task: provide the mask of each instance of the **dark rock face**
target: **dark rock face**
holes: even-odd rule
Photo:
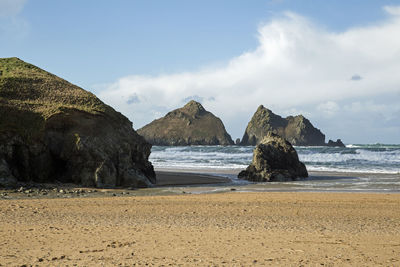
[[[147,187],[156,182],[154,170],[148,159],[152,147],[132,129],[132,123],[124,116],[103,103],[93,95],[86,91],[36,67],[17,59],[0,59],[0,69],[7,69],[6,74],[0,77],[0,185],[11,186],[19,181],[26,182],[72,182],[86,186],[107,187]],[[26,91],[30,92],[24,96]]]
[[[332,147],[345,147],[345,146],[341,140],[342,139],[337,139],[337,141],[329,140],[327,144],[327,146]]]
[[[230,145],[234,144],[230,136],[226,131],[222,121],[211,113],[205,110],[201,104],[192,100],[183,107],[169,112],[165,117],[155,120],[149,124],[138,130],[138,133],[144,137],[148,142],[154,145],[169,146],[205,145]]]
[[[238,178],[256,182],[279,181],[289,181],[298,179],[308,177],[308,173],[304,164],[299,161],[297,153],[290,143],[281,137],[270,132],[261,142],[254,150],[252,163],[247,168],[247,169],[239,173]]]
[[[0,159],[0,188],[1,186],[8,187],[12,187],[16,185],[17,183],[17,179],[13,176],[9,167],[7,163],[4,159]]]
[[[235,145],[240,145],[240,138],[237,138],[235,142]]]
[[[269,133],[274,133],[284,138],[294,145],[305,146],[321,146],[325,145],[325,135],[318,129],[314,127],[308,119],[301,115],[295,116],[296,117],[290,116],[286,118],[283,118],[275,114],[270,110],[261,105],[257,110],[253,116],[247,127],[241,142],[241,145],[256,145]]]

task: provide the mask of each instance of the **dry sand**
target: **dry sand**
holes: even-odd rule
[[[314,193],[232,193],[219,194],[79,198],[63,199],[26,199],[0,200],[0,266],[36,265],[41,266],[108,266],[123,265],[188,266],[192,265],[209,266],[243,266],[260,265],[285,266],[400,266],[400,194]]]

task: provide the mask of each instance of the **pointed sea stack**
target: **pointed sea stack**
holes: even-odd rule
[[[192,100],[183,107],[170,112],[163,117],[154,121],[138,130],[138,133],[144,137],[148,142],[154,145],[169,146],[207,145],[230,145],[234,144],[231,136],[227,133],[222,121],[211,113],[205,110],[201,104]]]
[[[17,58],[2,58],[0,62],[0,127],[0,186],[11,186],[19,181],[26,182],[71,182],[86,186],[109,187],[123,186],[132,187],[144,187],[149,186],[156,182],[153,167],[148,160],[151,149],[151,145],[135,132],[130,121],[121,114],[102,102],[94,95],[56,76]]]
[[[269,133],[274,133],[284,138],[293,145],[302,146],[325,146],[325,135],[318,129],[314,127],[308,119],[301,115],[295,116],[296,117],[290,116],[286,118],[283,118],[275,114],[270,110],[261,105],[260,105],[250,121],[247,127],[241,142],[241,145],[256,145],[260,143],[263,138]]]

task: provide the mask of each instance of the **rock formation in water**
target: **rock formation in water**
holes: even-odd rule
[[[281,137],[272,133],[268,133],[256,147],[254,150],[252,163],[247,168],[247,169],[239,173],[238,178],[256,182],[279,181],[287,181],[296,180],[299,178],[303,178],[308,177],[308,173],[304,164],[299,161],[297,153],[290,143]]]
[[[56,181],[77,183],[85,186],[112,187],[122,186],[131,187],[144,187],[149,186],[156,181],[153,167],[148,159],[152,147],[132,129],[132,123],[125,117],[101,101],[94,95],[62,79],[39,68],[15,58],[5,58],[0,60],[0,184],[7,186],[14,184],[18,181],[27,182],[51,182]]]
[[[345,147],[345,146],[341,140],[342,139],[337,139],[337,141],[329,140],[327,144],[327,146],[332,147]]]
[[[170,112],[163,117],[154,121],[138,130],[138,133],[144,137],[148,142],[154,145],[171,146],[202,145],[232,145],[233,143],[231,137],[226,131],[222,121],[211,113],[205,110],[201,104],[192,100],[183,107]]]
[[[292,144],[300,146],[325,146],[325,135],[318,129],[314,127],[308,119],[301,115],[295,116],[296,117],[290,116],[286,118],[283,118],[275,114],[270,110],[261,105],[260,105],[248,124],[241,142],[241,145],[257,145],[269,133],[274,133],[284,138]]]

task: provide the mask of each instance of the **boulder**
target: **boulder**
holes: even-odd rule
[[[235,142],[235,145],[240,145],[240,138],[237,138]]]
[[[327,146],[332,147],[345,147],[345,146],[341,140],[342,139],[337,139],[337,141],[329,140],[327,144]]]
[[[308,177],[308,173],[304,164],[300,162],[296,151],[290,143],[278,135],[269,132],[265,138],[258,144],[254,150],[252,163],[248,166],[246,170],[240,172],[238,178],[256,182],[279,181],[290,181]]]
[[[325,146],[325,135],[318,129],[314,127],[308,119],[301,115],[294,116],[289,116],[285,118],[275,114],[270,110],[261,105],[260,105],[250,121],[246,129],[241,142],[241,145],[256,145],[260,143],[263,138],[269,133],[274,133],[288,140],[292,145],[303,146]]]
[[[148,160],[150,153],[151,145],[135,132],[130,121],[124,116],[99,100],[96,96],[62,79],[39,68],[16,58],[0,59],[0,69],[3,74],[0,78],[0,181],[49,182],[57,181],[78,183],[85,186],[108,187],[128,186],[133,187],[147,187],[156,182],[153,167]]]
[[[144,137],[148,142],[154,145],[167,146],[209,145],[234,145],[233,141],[227,132],[221,120],[210,112],[206,111],[200,103],[192,100],[183,107],[170,112],[163,117],[154,121],[138,130],[138,133]]]

